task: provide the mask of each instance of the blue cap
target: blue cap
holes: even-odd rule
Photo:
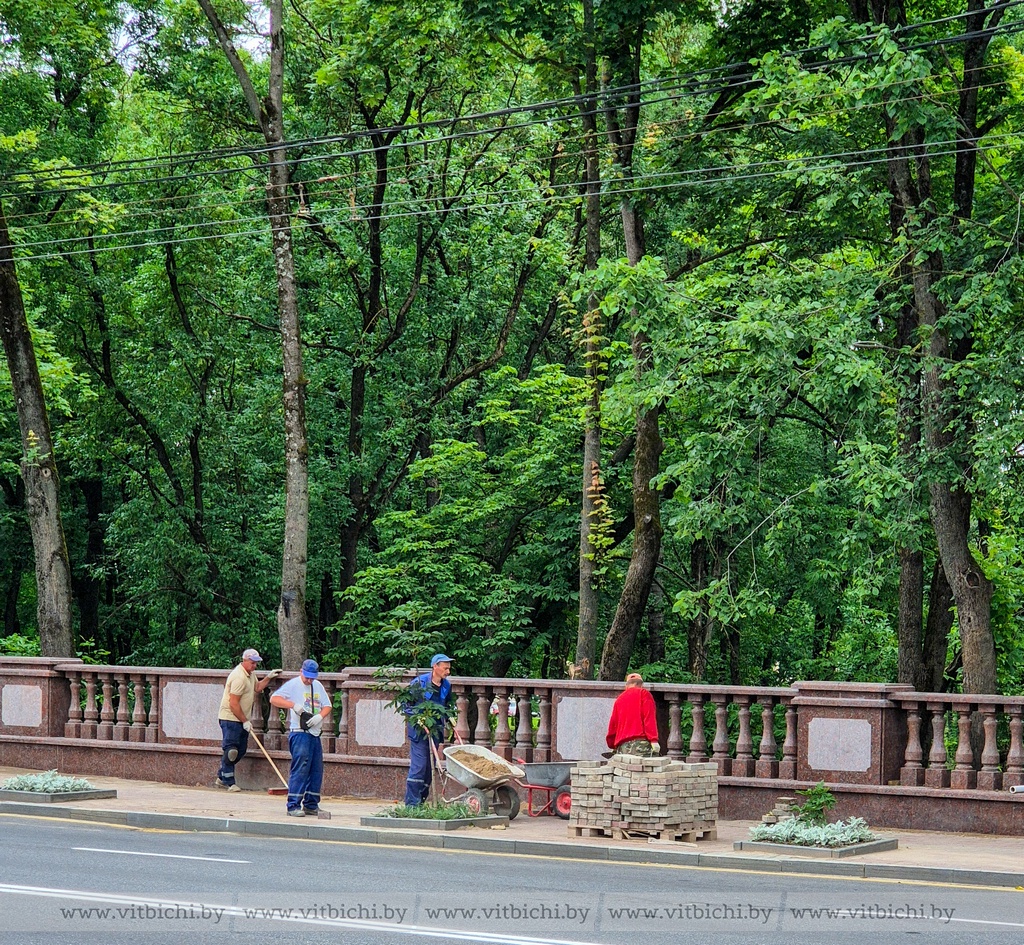
[[[432,668],[441,662],[452,662],[452,658],[442,653],[437,653],[431,659],[430,664]]]
[[[308,659],[303,662],[300,672],[302,676],[308,679],[315,679],[318,677],[319,671],[318,663],[312,659]]]

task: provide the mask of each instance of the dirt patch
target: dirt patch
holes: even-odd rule
[[[495,780],[511,775],[508,767],[497,763],[485,757],[465,751],[454,751],[449,753],[449,757],[486,780]]]

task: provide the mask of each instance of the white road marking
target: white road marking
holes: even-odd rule
[[[163,899],[149,896],[131,896],[82,890],[17,885],[0,883],[0,895],[6,894],[135,906],[151,905],[155,907],[191,909],[213,909],[222,916],[303,924],[433,938],[441,938],[498,945],[609,945],[580,939],[565,940],[498,933],[477,932],[384,922],[293,916],[252,916],[253,912],[262,912],[261,907],[245,907]]]
[[[208,861],[221,863],[250,864],[252,861],[215,857],[193,856],[111,849],[83,847],[73,847],[72,850],[78,851],[104,853],[125,856],[143,856]]]

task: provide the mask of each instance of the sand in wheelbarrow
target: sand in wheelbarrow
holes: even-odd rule
[[[508,777],[510,773],[508,767],[496,763],[488,758],[468,752],[460,751],[452,751],[449,756],[465,767],[471,770],[485,780],[490,781]]]

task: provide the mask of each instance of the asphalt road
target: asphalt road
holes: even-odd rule
[[[0,815],[0,942],[4,945],[127,945],[193,942],[299,943],[506,943],[510,945],[556,945],[562,943],[697,945],[718,941],[754,945],[887,942],[913,935],[913,942],[999,945],[1024,943],[1024,891],[658,866],[638,866],[548,858],[430,851],[421,849],[259,838],[221,834],[181,834]]]

